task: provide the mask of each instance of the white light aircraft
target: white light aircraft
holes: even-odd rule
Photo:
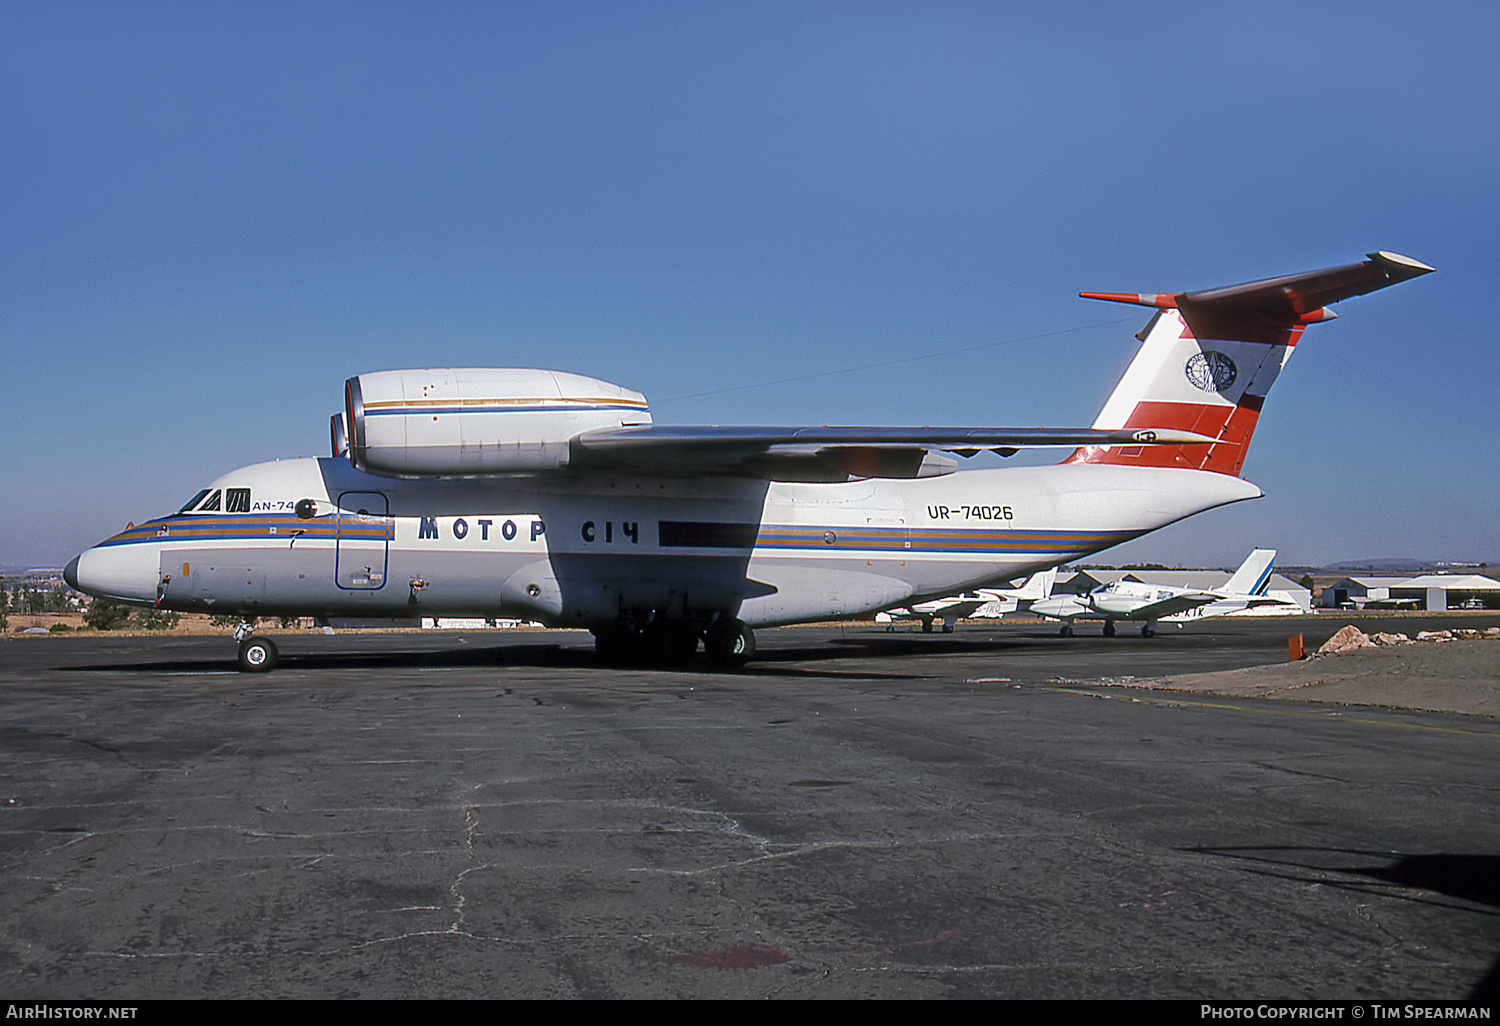
[[[1055,567],[1045,571],[1032,575],[1019,585],[1012,581],[1008,587],[978,589],[974,592],[892,609],[876,614],[875,622],[888,624],[887,630],[894,630],[893,623],[900,620],[920,620],[923,633],[932,632],[936,624],[943,633],[951,633],[957,621],[981,613],[987,616],[999,616],[1029,608],[1032,602],[1046,598],[1050,593],[1056,574]]]
[[[1114,637],[1117,621],[1140,621],[1142,637],[1153,637],[1157,620],[1168,620],[1180,624],[1187,619],[1224,615],[1259,606],[1278,606],[1286,604],[1282,599],[1265,596],[1276,552],[1269,549],[1255,549],[1222,588],[1214,591],[1151,584],[1127,578],[1099,586],[1086,594],[1053,596],[1031,603],[1030,611],[1036,615],[1063,621],[1059,634],[1071,637],[1075,620],[1104,620],[1103,634]]]
[[[753,654],[755,627],[858,616],[999,584],[1095,553],[1200,512],[1262,495],[1238,475],[1265,396],[1307,325],[1333,317],[1326,305],[1426,274],[1431,267],[1382,251],[1359,263],[1210,290],[1167,294],[1087,293],[1083,296],[1154,307],[1139,351],[1091,429],[668,426],[653,424],[642,394],[594,379],[546,370],[403,370],[362,374],[347,381],[344,412],[333,419],[334,456],[260,463],[222,475],[173,514],[139,523],[83,552],[64,571],[70,585],[99,598],[167,609],[241,615],[512,617],[592,630],[601,658],[687,659],[702,642],[712,663],[732,666]],[[1075,448],[1059,465],[955,471],[959,456],[1035,446]],[[237,633],[241,668],[267,670],[278,660],[275,644],[245,623]]]

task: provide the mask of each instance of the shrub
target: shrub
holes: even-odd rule
[[[174,628],[180,620],[180,614],[176,612],[153,609],[148,609],[137,614],[136,619],[139,626],[149,630],[165,630]]]
[[[84,622],[93,629],[103,631],[119,629],[128,624],[131,614],[127,607],[101,599],[94,599],[84,615]]]

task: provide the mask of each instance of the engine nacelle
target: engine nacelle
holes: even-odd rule
[[[647,403],[643,394],[589,377],[545,370],[480,368],[384,371],[359,375],[347,381],[344,419],[350,460],[357,469],[376,475],[401,478],[467,477],[555,470],[568,464],[570,438],[591,429],[652,423]]]

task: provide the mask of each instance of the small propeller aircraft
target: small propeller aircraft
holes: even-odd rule
[[[1075,620],[1104,620],[1104,636],[1115,636],[1118,621],[1140,621],[1142,637],[1154,636],[1156,621],[1176,619],[1180,627],[1186,614],[1197,612],[1197,618],[1222,615],[1260,606],[1283,606],[1284,600],[1266,595],[1276,551],[1268,549],[1255,549],[1221,589],[1207,590],[1151,584],[1128,577],[1099,586],[1084,594],[1052,596],[1032,603],[1029,608],[1032,614],[1063,621],[1059,634],[1071,637]]]
[[[1012,582],[1006,587],[978,589],[974,592],[892,609],[876,614],[875,622],[887,624],[887,631],[894,630],[894,622],[902,620],[920,621],[923,633],[931,633],[936,625],[944,633],[952,633],[958,620],[976,615],[997,616],[1028,609],[1033,602],[1045,598],[1050,594],[1057,571],[1053,568],[1030,576],[1020,583]]]
[[[273,615],[511,617],[591,630],[604,660],[684,661],[702,645],[712,663],[733,666],[753,655],[755,627],[859,616],[1000,584],[1087,556],[1200,512],[1262,495],[1239,474],[1266,395],[1308,325],[1333,317],[1327,305],[1431,272],[1408,257],[1378,251],[1359,263],[1204,291],[1081,295],[1154,308],[1138,353],[1091,428],[718,427],[654,425],[644,395],[626,388],[573,374],[529,369],[428,369],[371,372],[348,379],[343,413],[332,418],[333,456],[259,463],[219,476],[175,513],[140,522],[80,554],[64,571],[72,587],[104,599],[174,610],[239,615],[240,668],[267,671],[279,658],[272,640],[252,633],[248,618]],[[1057,465],[956,471],[958,456],[1058,445],[1074,451]]]

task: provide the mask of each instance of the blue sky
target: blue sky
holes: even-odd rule
[[[1197,518],[1111,552],[1106,559],[1234,566],[1252,545],[1276,546],[1289,564],[1384,556],[1500,559],[1500,381],[1494,351],[1500,90],[1492,68],[1500,7],[1486,3],[422,3],[262,3],[12,3],[0,15],[0,340],[6,444],[0,448],[0,564],[57,565],[125,524],[173,509],[220,472],[263,459],[323,453],[345,378],[364,371],[416,366],[540,366],[588,374],[644,391],[659,422],[1088,425],[1130,358],[1145,311],[1078,300],[1077,291],[1184,291],[1353,261],[1372,249],[1396,250],[1438,267],[1438,274],[1339,306],[1340,320],[1311,328],[1268,402],[1245,472],[1268,497]]]

